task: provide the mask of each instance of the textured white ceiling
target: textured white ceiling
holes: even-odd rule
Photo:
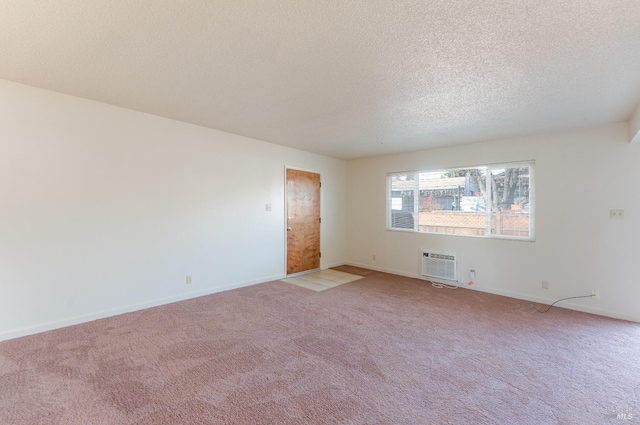
[[[520,135],[593,126],[628,120],[640,98],[640,0],[135,0],[1,0],[0,5],[0,78],[344,159],[349,159]]]

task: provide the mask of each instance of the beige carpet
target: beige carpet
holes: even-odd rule
[[[67,424],[599,424],[638,423],[640,409],[640,325],[553,307],[547,314],[536,313],[526,302],[464,289],[453,291],[434,288],[423,281],[344,266],[339,269],[365,278],[319,292],[276,281],[189,300],[0,343],[0,425]]]

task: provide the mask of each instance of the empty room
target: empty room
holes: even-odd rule
[[[6,0],[0,6],[0,424],[575,424],[636,423],[640,417],[640,275],[635,266],[640,250],[640,4],[637,0],[475,1],[318,1],[143,0],[135,2]]]

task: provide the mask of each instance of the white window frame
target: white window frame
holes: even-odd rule
[[[453,236],[496,239],[503,239],[523,241],[535,241],[535,161],[531,160],[523,161],[470,166],[464,167],[454,167],[442,169],[429,169],[416,171],[394,172],[387,174],[386,209],[386,226],[387,230],[400,232],[407,232]],[[485,235],[474,235],[438,232],[419,231],[419,212],[419,174],[424,173],[445,172],[468,169],[485,169],[488,174],[493,170],[508,168],[521,168],[523,167],[529,167],[529,191],[528,195],[529,205],[529,232],[528,236],[517,236],[491,233],[491,216],[492,212],[491,203],[491,180],[487,177],[485,191],[486,219]],[[413,188],[408,190],[414,190],[413,203],[413,228],[409,228],[393,227],[392,194],[392,178],[395,176],[405,176],[413,174],[416,182]]]

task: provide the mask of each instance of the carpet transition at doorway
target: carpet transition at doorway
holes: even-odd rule
[[[364,278],[362,276],[331,269],[328,269],[284,279],[282,279],[283,282],[292,284],[319,292],[339,286],[343,284],[355,281]]]

